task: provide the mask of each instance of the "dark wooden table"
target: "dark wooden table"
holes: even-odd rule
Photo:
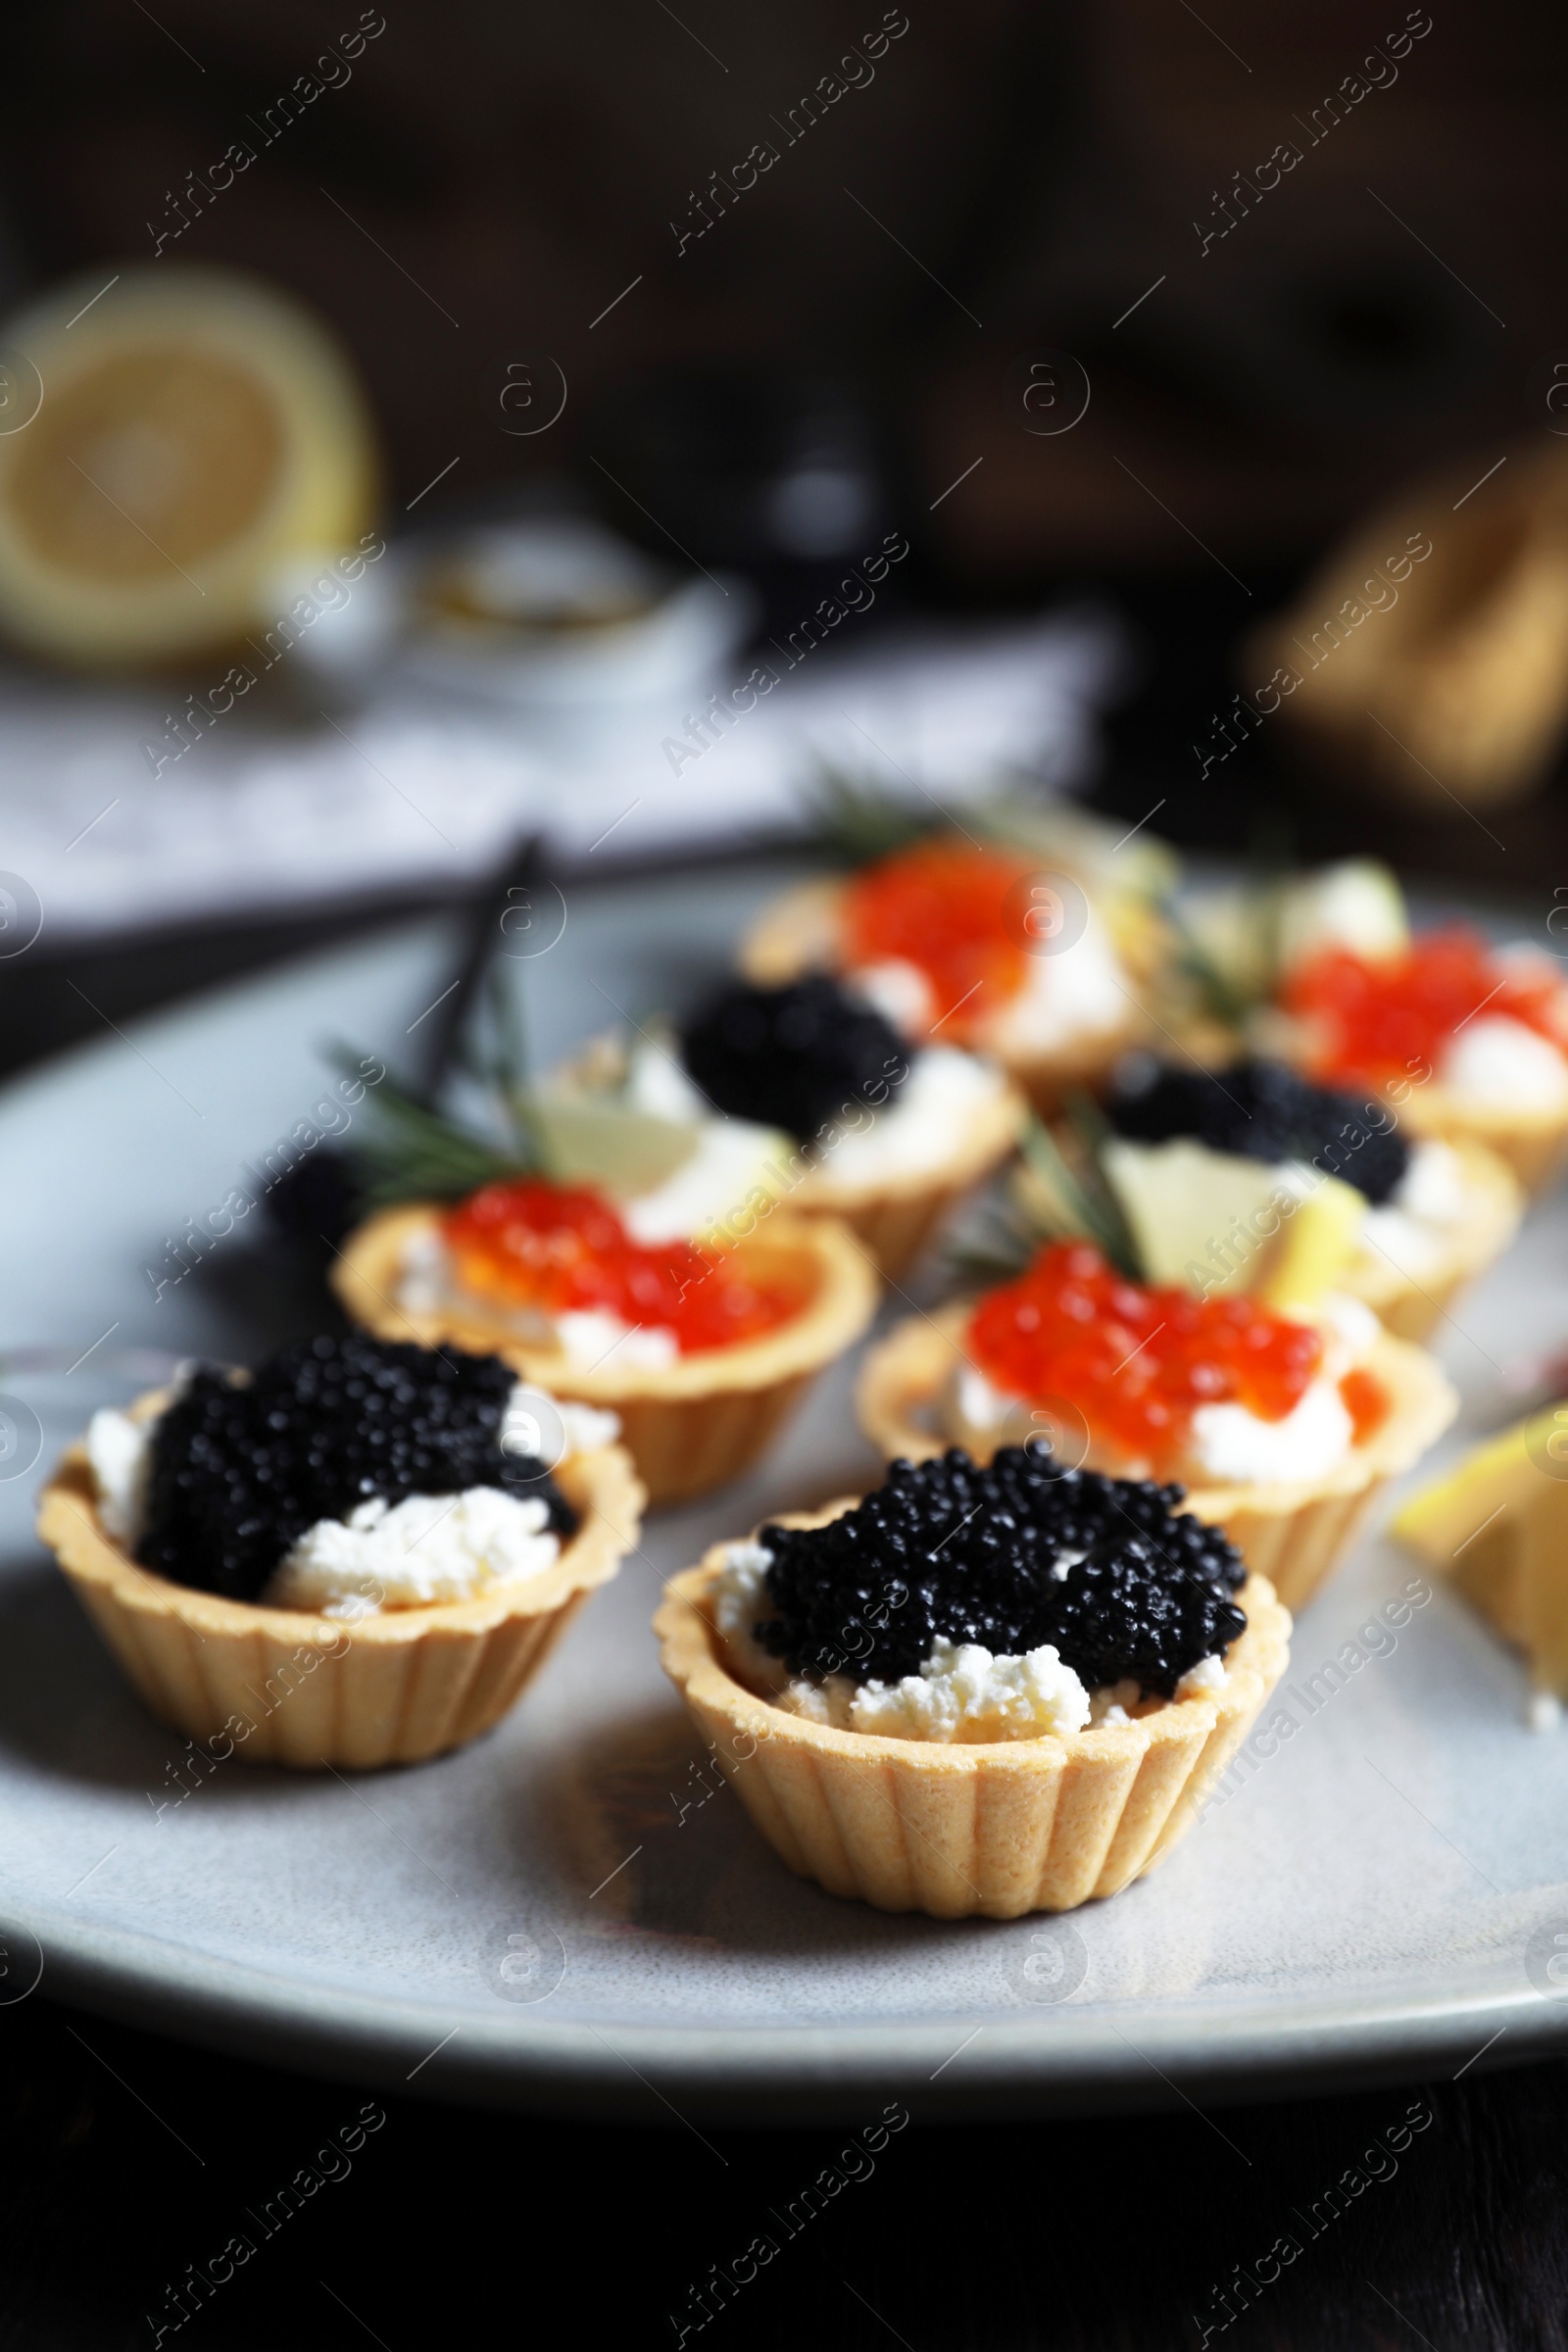
[[[645,2129],[461,2111],[222,2059],[52,2005],[41,1991],[0,2014],[7,2224],[0,2265],[0,2348],[41,2352],[156,2345],[273,2352],[279,2344],[413,2352],[443,2344],[839,2346],[851,2352],[1111,2352],[1218,2343],[1304,2352],[1537,2352],[1568,2342],[1568,2063],[1294,2104],[1007,2126],[923,2127],[918,2110],[880,2146],[875,2129],[748,2132],[675,2122],[650,2091]]]

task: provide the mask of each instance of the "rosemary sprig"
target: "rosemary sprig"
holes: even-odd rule
[[[823,760],[806,793],[819,846],[835,863],[856,866],[889,855],[941,828],[944,821],[940,810],[933,806],[923,810],[878,785]]]
[[[388,1076],[365,1100],[373,1108],[371,1123],[350,1153],[366,1208],[377,1209],[419,1199],[463,1199],[489,1182],[518,1178],[539,1169],[541,1162],[517,1140],[513,1150],[502,1149],[446,1114],[427,1105]],[[348,1074],[359,1075],[360,1059],[345,1049],[336,1049],[327,1056]]]
[[[1112,1132],[1096,1103],[1085,1094],[1069,1095],[1063,1110],[1077,1147],[1070,1160],[1043,1121],[1032,1119],[1020,1143],[1025,1174],[1004,1200],[988,1201],[964,1225],[948,1251],[950,1264],[963,1276],[987,1284],[1010,1279],[1022,1272],[1044,1243],[1078,1240],[1090,1242],[1130,1280],[1145,1281],[1147,1274],[1135,1237],[1116,1193],[1103,1172],[1100,1152]]]

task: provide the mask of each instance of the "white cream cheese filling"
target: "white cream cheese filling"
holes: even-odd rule
[[[1189,1483],[1231,1485],[1314,1482],[1340,1466],[1354,1446],[1354,1425],[1337,1385],[1378,1336],[1378,1320],[1361,1301],[1338,1295],[1320,1301],[1319,1313],[1325,1328],[1325,1366],[1289,1414],[1271,1423],[1235,1401],[1200,1405],[1192,1415],[1186,1462],[1174,1473]],[[964,1363],[948,1386],[942,1412],[953,1442],[972,1447],[1026,1443],[1039,1430],[1030,1401],[998,1388],[977,1366]]]
[[[917,1672],[891,1683],[833,1674],[819,1681],[788,1677],[781,1663],[761,1648],[751,1629],[770,1612],[765,1581],[773,1554],[758,1542],[729,1544],[713,1597],[713,1621],[738,1676],[783,1709],[837,1729],[918,1740],[976,1743],[1067,1735],[1085,1728],[1131,1722],[1142,1692],[1132,1680],[1091,1692],[1051,1643],[1017,1655],[997,1654],[978,1643],[957,1644],[940,1636]],[[1216,1654],[1195,1665],[1177,1686],[1178,1698],[1215,1695],[1227,1682],[1223,1656]],[[1083,1555],[1064,1551],[1051,1569],[1054,1576],[1064,1577]]]
[[[1487,1109],[1552,1112],[1568,1107],[1568,1060],[1559,1047],[1531,1027],[1504,1014],[1483,1014],[1456,1034],[1449,1044],[1437,1069],[1440,1082],[1465,1102]]]
[[[1403,1176],[1386,1202],[1369,1207],[1360,1233],[1364,1250],[1417,1280],[1438,1265],[1455,1234],[1464,1227],[1472,1211],[1472,1197],[1459,1156],[1448,1144],[1434,1139],[1415,1144]]]
[[[371,1613],[475,1598],[496,1588],[515,1586],[552,1568],[560,1554],[560,1539],[548,1526],[548,1503],[539,1495],[518,1497],[495,1488],[478,1487],[454,1495],[409,1494],[394,1505],[376,1497],[355,1508],[347,1521],[321,1520],[303,1535],[278,1566],[260,1595],[262,1605],[313,1611],[328,1617],[355,1620]]]
[[[384,1608],[412,1607],[473,1597],[499,1584],[512,1584],[549,1568],[560,1554],[560,1539],[549,1528],[545,1499],[481,1486],[455,1495],[408,1495],[395,1504],[373,1497],[342,1520],[320,1520],[301,1537],[263,1591],[262,1603],[355,1619]],[[156,1421],[137,1421],[111,1407],[93,1414],[85,1441],[100,1521],[116,1542],[131,1551],[143,1531]],[[556,1403],[565,1440],[564,1459],[614,1443],[621,1427],[615,1414],[580,1403]],[[535,1429],[538,1392],[518,1382],[503,1427],[503,1449],[512,1430]]]
[[[1023,987],[983,1024],[977,1036],[986,1050],[1006,1056],[1047,1053],[1079,1037],[1120,1029],[1129,1014],[1129,990],[1120,962],[1102,926],[1092,918],[1082,937],[1056,955],[1030,956]],[[903,958],[851,968],[845,977],[905,1035],[917,1038],[960,1008],[938,1004],[925,974]]]
[[[953,1158],[971,1118],[1000,1100],[1007,1081],[997,1065],[954,1047],[935,1046],[912,1054],[906,1083],[884,1108],[867,1107],[866,1124],[843,1129],[836,1141],[819,1149],[814,1164],[842,1184],[867,1187],[886,1179],[940,1171]]]

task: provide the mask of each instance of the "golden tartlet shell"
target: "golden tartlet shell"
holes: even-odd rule
[[[1441,1252],[1419,1282],[1367,1249],[1335,1285],[1371,1306],[1390,1334],[1409,1341],[1424,1342],[1446,1316],[1455,1298],[1504,1251],[1517,1230],[1523,1206],[1522,1187],[1513,1171],[1487,1145],[1462,1137],[1447,1139],[1462,1166],[1469,1208],[1463,1227],[1446,1238]]]
[[[1187,1830],[1287,1667],[1290,1618],[1264,1578],[1250,1575],[1238,1597],[1249,1622],[1227,1655],[1227,1684],[1219,1693],[1163,1703],[1134,1722],[1062,1736],[981,1743],[922,1741],[833,1729],[773,1706],[731,1676],[709,1608],[727,1546],[718,1545],[697,1567],[671,1580],[655,1621],[663,1666],[759,1830],[790,1869],[837,1895],[858,1897],[881,1909],[955,1918],[1064,1911],[1117,1891],[1154,1866]],[[818,1526],[854,1505],[846,1500],[823,1512],[793,1517],[784,1525]]]
[[[101,1525],[85,1450],[79,1444],[69,1450],[41,1494],[37,1528],[104,1641],[152,1713],[198,1742],[229,1739],[232,1753],[257,1763],[352,1770],[419,1762],[473,1740],[508,1712],[592,1590],[612,1579],[639,1536],[643,1492],[626,1451],[615,1446],[568,1459],[555,1475],[581,1523],[554,1565],[515,1589],[460,1601],[368,1615],[351,1624],[308,1612],[244,1603],[173,1583],[139,1567]]]
[[[758,1271],[805,1274],[809,1296],[801,1311],[770,1333],[732,1346],[689,1353],[666,1367],[579,1370],[557,1348],[531,1345],[480,1311],[456,1306],[421,1312],[400,1306],[396,1298],[409,1244],[437,1223],[439,1208],[418,1203],[376,1215],[350,1235],[333,1266],[332,1284],[350,1319],[379,1338],[500,1355],[520,1375],[561,1398],[612,1409],[620,1417],[622,1438],[653,1504],[691,1499],[739,1476],[758,1457],[799,1403],[812,1379],[862,1335],[877,1309],[876,1272],[865,1250],[837,1220],[771,1213],[737,1248],[744,1264]]]
[[[835,1174],[831,1159],[811,1167],[788,1196],[792,1213],[838,1216],[860,1239],[886,1279],[897,1280],[924,1251],[956,1204],[996,1170],[1014,1149],[1027,1117],[1028,1105],[1017,1088],[1009,1084],[969,1116],[947,1160],[937,1167],[882,1175],[872,1182],[858,1183]]]
[[[1365,1357],[1365,1366],[1383,1385],[1392,1402],[1386,1420],[1322,1480],[1189,1489],[1185,1507],[1208,1523],[1220,1525],[1253,1573],[1268,1578],[1282,1603],[1295,1613],[1303,1607],[1339,1560],[1371,1504],[1388,1481],[1407,1471],[1451,1422],[1458,1398],[1432,1357],[1410,1343],[1383,1334]],[[866,1356],[856,1402],[862,1430],[888,1458],[925,1459],[952,1445],[935,1418],[954,1365],[964,1360],[960,1340],[973,1303],[959,1301],[929,1318],[904,1320]]]

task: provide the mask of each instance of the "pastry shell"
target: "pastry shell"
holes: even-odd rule
[[[832,1729],[770,1704],[732,1677],[709,1610],[727,1547],[719,1544],[697,1567],[671,1580],[655,1621],[663,1666],[755,1823],[790,1869],[837,1895],[858,1897],[881,1909],[955,1918],[1064,1911],[1117,1891],[1154,1866],[1190,1826],[1288,1665],[1290,1619],[1265,1579],[1251,1574],[1238,1596],[1249,1622],[1227,1654],[1227,1683],[1219,1693],[1160,1703],[1140,1719],[1062,1736],[981,1743],[926,1741]],[[847,1500],[782,1525],[818,1526],[854,1506]]]
[[[1568,1157],[1568,1105],[1549,1109],[1506,1108],[1477,1104],[1435,1081],[1412,1090],[1400,1112],[1415,1137],[1441,1139],[1460,1148],[1466,1144],[1483,1146],[1509,1168],[1530,1199],[1538,1198],[1557,1177]]]
[[[1419,1282],[1368,1248],[1335,1285],[1370,1306],[1391,1334],[1406,1340],[1423,1343],[1446,1317],[1456,1297],[1504,1251],[1517,1230],[1523,1204],[1520,1183],[1512,1169],[1485,1144],[1458,1135],[1447,1140],[1462,1165],[1468,1208],[1463,1225],[1451,1234]]]
[[[836,1175],[830,1158],[810,1167],[788,1197],[793,1212],[836,1216],[852,1229],[867,1249],[885,1278],[896,1281],[919,1258],[956,1204],[990,1176],[1013,1151],[1028,1115],[1028,1104],[1016,1087],[1009,1084],[970,1114],[946,1162],[906,1173],[888,1172],[871,1182],[858,1182]]]
[[[865,1250],[837,1219],[768,1214],[737,1249],[760,1271],[805,1271],[810,1287],[807,1304],[783,1325],[751,1341],[687,1354],[666,1367],[574,1370],[560,1349],[520,1340],[505,1321],[460,1304],[427,1311],[404,1308],[396,1298],[409,1243],[433,1228],[441,1212],[433,1204],[418,1204],[377,1214],[351,1234],[333,1266],[333,1286],[350,1319],[381,1339],[499,1354],[520,1375],[560,1398],[613,1409],[650,1503],[668,1503],[698,1496],[739,1476],[757,1459],[800,1402],[813,1378],[861,1336],[875,1313],[878,1296],[875,1268]]]
[[[639,1536],[643,1492],[626,1451],[614,1446],[566,1459],[555,1477],[580,1516],[579,1530],[553,1566],[516,1587],[466,1600],[376,1613],[348,1624],[309,1612],[245,1603],[174,1583],[141,1568],[102,1526],[84,1446],[71,1447],[41,1494],[37,1528],[110,1650],[154,1715],[199,1742],[228,1740],[228,1751],[256,1763],[351,1770],[419,1762],[469,1741],[501,1719],[539,1668],[592,1590],[612,1579]],[[168,1400],[160,1395],[140,1401],[143,1416]]]
[[[1190,1488],[1185,1508],[1225,1532],[1254,1574],[1268,1578],[1281,1602],[1295,1613],[1303,1608],[1339,1560],[1383,1486],[1409,1469],[1453,1420],[1459,1401],[1444,1374],[1423,1348],[1382,1333],[1362,1360],[1391,1397],[1388,1416],[1335,1470],[1317,1481]],[[972,1306],[960,1300],[930,1318],[905,1319],[866,1356],[856,1398],[862,1430],[888,1458],[925,1459],[952,1445],[936,1418],[942,1393],[956,1361],[965,1360],[960,1341]]]
[[[764,909],[742,944],[739,959],[744,976],[761,986],[779,986],[812,969],[836,969],[839,959],[837,909],[845,886],[840,881],[819,879],[797,885]],[[1124,1053],[1150,1039],[1151,1023],[1130,990],[1124,1016],[1110,1028],[1084,1032],[1034,1054],[976,1038],[973,1049],[993,1054],[1043,1118],[1057,1113],[1072,1091],[1101,1087]],[[1158,961],[1158,919],[1130,906],[1113,928],[1118,955],[1132,973]]]

